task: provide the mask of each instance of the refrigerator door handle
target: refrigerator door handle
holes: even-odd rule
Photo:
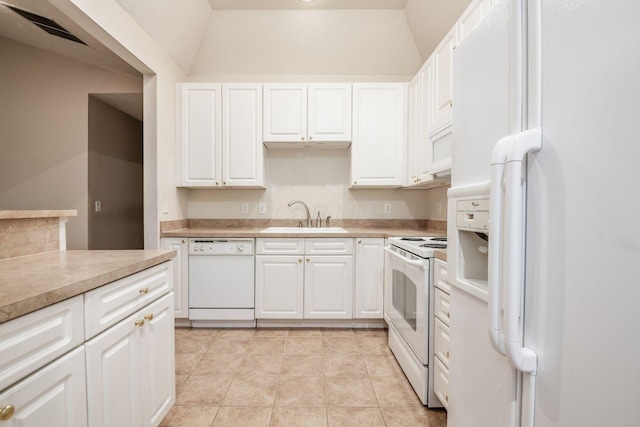
[[[491,344],[498,353],[506,355],[504,346],[502,326],[502,273],[503,261],[502,240],[503,218],[502,212],[503,200],[503,178],[505,165],[509,147],[516,139],[517,135],[510,135],[499,140],[494,147],[491,160],[490,195],[490,212],[491,218],[489,226],[489,253],[488,276],[488,304],[489,318],[488,331]]]
[[[518,134],[513,143],[509,147],[505,170],[504,241],[504,282],[505,288],[504,315],[504,343],[507,356],[512,366],[519,371],[535,376],[537,368],[537,354],[531,349],[522,345],[521,307],[524,284],[523,268],[524,264],[525,233],[524,226],[525,215],[524,192],[526,182],[522,176],[522,166],[527,154],[542,149],[542,135],[540,129],[531,129]]]

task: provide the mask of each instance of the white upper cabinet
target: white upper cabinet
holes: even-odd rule
[[[351,84],[340,84],[329,83],[325,84],[264,84],[264,108],[263,139],[265,143],[295,143],[314,144],[351,141]],[[270,148],[278,145],[269,144]]]
[[[452,72],[453,66],[452,61],[455,42],[455,28],[454,26],[439,44],[432,55],[433,61],[434,73],[432,93],[433,105],[433,119],[429,126],[431,134],[438,131],[451,124],[453,103],[452,94]]]
[[[262,136],[262,84],[223,84],[222,89],[222,185],[233,187],[250,187],[255,188],[264,186],[264,168]]]
[[[406,130],[407,109],[406,102],[407,83],[361,83],[353,85],[353,140],[351,150],[351,188],[399,187],[403,185],[405,180],[404,157],[406,141]]]
[[[308,137],[310,141],[331,142],[344,142],[351,141],[352,137],[352,84],[308,84]]]
[[[307,138],[307,84],[264,84],[264,103],[263,142],[305,142]]]
[[[178,165],[179,173],[178,182],[181,187],[206,188],[241,187],[260,188],[264,186],[262,131],[262,89],[260,84],[232,84],[184,83],[179,85],[179,118],[177,126],[180,158]]]
[[[206,83],[189,83],[179,85],[179,99],[178,104],[179,118],[177,122],[177,132],[180,143],[179,175],[178,180],[180,186],[191,187],[212,187],[219,186],[222,180],[221,163],[221,85]]]
[[[456,44],[461,43],[489,11],[492,6],[492,0],[473,0],[456,23]]]

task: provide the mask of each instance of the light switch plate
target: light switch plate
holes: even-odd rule
[[[243,214],[248,214],[249,212],[249,204],[247,203],[242,203],[241,208],[242,215]]]
[[[267,208],[266,203],[259,203],[259,214],[263,215],[267,213]]]
[[[386,203],[384,203],[384,214],[391,214],[392,212],[392,204],[388,202]]]

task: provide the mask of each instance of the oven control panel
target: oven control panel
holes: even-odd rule
[[[189,255],[253,255],[254,251],[254,239],[206,239],[198,238],[189,240]]]

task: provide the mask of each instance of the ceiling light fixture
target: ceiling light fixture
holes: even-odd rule
[[[310,3],[316,1],[314,0],[300,0],[301,2],[306,3]]]

